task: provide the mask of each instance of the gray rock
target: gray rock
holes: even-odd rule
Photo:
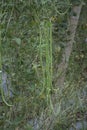
[[[75,123],[74,126],[73,126],[68,130],[87,130],[87,122],[85,121],[79,121]]]
[[[11,83],[9,79],[8,78],[8,74],[6,72],[2,72],[2,86],[0,86],[4,89],[3,90],[5,97],[12,97],[13,93],[12,95],[11,88],[12,90],[11,86]]]

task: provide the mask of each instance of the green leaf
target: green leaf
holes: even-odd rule
[[[16,38],[16,36],[13,40],[19,45],[21,44],[21,39],[20,38]]]
[[[33,130],[32,126],[28,124],[25,126],[25,130]]]

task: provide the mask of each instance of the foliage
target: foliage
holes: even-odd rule
[[[55,101],[52,103],[53,99],[51,99],[57,91],[58,95],[56,99],[58,102],[59,109],[58,110],[58,119],[56,119],[57,124],[61,125],[63,121],[63,125],[67,119],[67,112],[74,110],[73,115],[79,107],[83,110],[82,106],[84,102],[81,102],[81,97],[80,93],[86,89],[86,86],[83,90],[81,86],[85,86],[86,75],[84,72],[87,68],[86,67],[86,57],[87,48],[85,48],[85,44],[80,43],[80,38],[76,39],[76,47],[74,44],[72,55],[70,59],[69,67],[67,71],[67,80],[65,86],[63,90],[55,88],[56,74],[57,65],[61,62],[62,54],[67,42],[67,27],[69,15],[71,14],[70,9],[75,2],[67,0],[59,1],[61,0],[20,0],[14,1],[10,0],[5,0],[0,2],[0,6],[2,11],[0,15],[1,19],[1,26],[0,24],[1,32],[1,37],[2,55],[0,52],[0,70],[5,71],[8,75],[8,79],[11,83],[11,90],[8,85],[8,91],[11,91],[13,95],[12,97],[8,97],[1,95],[4,102],[0,101],[0,129],[22,130],[32,130],[34,127],[34,123],[28,122],[39,117],[42,113],[42,112],[47,110],[48,117],[52,113],[57,114],[54,109]],[[82,29],[83,30],[79,35],[83,38],[82,42],[86,36],[83,36],[83,31],[84,31],[86,35],[86,30],[84,26],[86,26],[86,21],[80,24],[78,32]],[[76,102],[73,105],[71,99]],[[11,104],[14,105],[11,107],[7,107]],[[65,129],[65,124],[64,127],[62,125],[62,129]],[[77,76],[75,72],[79,73]],[[82,79],[84,74],[85,78]],[[82,64],[82,70],[80,68]],[[79,88],[79,93],[77,92]],[[70,115],[68,118],[72,117]],[[78,79],[78,84],[77,82]]]

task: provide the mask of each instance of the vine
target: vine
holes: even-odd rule
[[[48,106],[50,106],[51,111],[55,114],[53,115],[58,115],[58,114],[60,111],[60,103],[57,110],[56,112],[55,112],[51,97],[52,83],[53,71],[52,67],[53,69],[52,62],[52,23],[48,21],[47,21],[43,23],[42,24],[40,28],[40,63],[42,70],[42,82],[43,88],[41,94],[40,92],[40,96],[45,90],[46,94],[46,98]]]

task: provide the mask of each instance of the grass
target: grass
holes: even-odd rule
[[[84,91],[87,89],[86,84],[86,52],[87,52],[85,44],[83,44],[85,38],[83,34],[87,35],[86,34],[86,21],[79,26],[82,31],[79,37],[77,35],[80,31],[79,29],[76,35],[77,39],[74,45],[72,54],[70,59],[69,66],[67,73],[66,81],[63,88],[55,87],[55,83],[60,74],[56,73],[57,67],[61,60],[63,51],[67,41],[66,42],[67,19],[70,16],[67,14],[60,16],[58,12],[56,12],[57,6],[54,0],[54,5],[47,2],[43,5],[39,2],[35,3],[31,2],[28,6],[27,0],[26,2],[22,1],[15,3],[7,1],[8,2],[3,3],[2,8],[4,12],[2,19],[2,25],[1,23],[2,31],[2,37],[5,37],[2,40],[2,53],[0,63],[0,70],[4,69],[9,76],[11,81],[11,85],[13,92],[13,98],[8,100],[3,97],[3,92],[1,92],[2,98],[5,103],[1,102],[0,113],[0,129],[9,129],[17,130],[15,129],[21,130],[32,129],[34,128],[35,120],[33,119],[38,119],[42,114],[43,116],[38,123],[42,122],[43,126],[41,130],[46,129],[46,125],[48,124],[47,120],[49,119],[50,115],[54,115],[53,123],[54,121],[54,130],[60,129],[62,130],[66,130],[71,124],[77,120],[77,115],[80,111],[80,115],[86,111],[86,101],[83,95]],[[7,104],[12,100],[13,107],[7,107],[12,104]],[[84,16],[81,20],[83,23],[83,19],[87,16]],[[44,115],[47,115],[46,119],[45,120]],[[12,9],[14,5],[14,11]],[[78,38],[83,38],[83,40]],[[30,122],[33,120],[33,123]],[[55,9],[54,7],[55,4]]]

